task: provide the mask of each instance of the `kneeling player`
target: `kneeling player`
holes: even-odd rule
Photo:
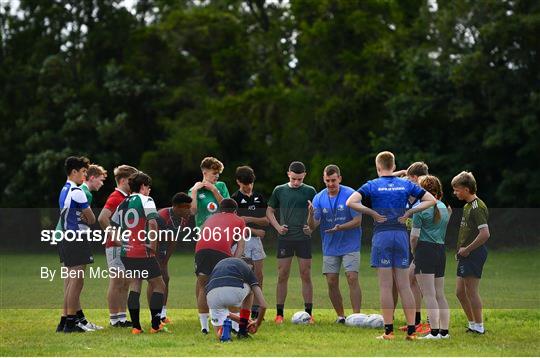
[[[249,338],[248,331],[255,334],[263,321],[267,305],[256,277],[251,266],[243,260],[239,258],[227,258],[222,260],[216,265],[211,274],[206,289],[206,296],[208,305],[210,309],[211,320],[218,338],[221,336],[221,329],[226,318],[236,319],[235,315],[229,315],[229,307],[240,307],[239,327],[238,338]],[[249,323],[250,314],[250,310],[254,297],[259,303],[259,313],[256,321]],[[249,259],[245,259],[251,263],[253,262]]]

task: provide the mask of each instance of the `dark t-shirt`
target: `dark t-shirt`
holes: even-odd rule
[[[286,183],[275,188],[268,202],[269,206],[279,211],[279,224],[288,226],[288,232],[284,235],[279,235],[279,240],[287,240],[296,241],[309,240],[310,236],[304,234],[303,227],[307,224],[308,210],[308,200],[312,200],[316,194],[316,190],[311,186],[303,184],[298,188],[292,188]]]
[[[227,258],[220,261],[214,268],[209,278],[208,284],[206,286],[206,293],[215,288],[222,287],[237,287],[242,288],[245,282],[248,286],[260,285],[254,273],[248,265],[242,259],[236,258]]]
[[[230,197],[235,200],[238,206],[237,214],[240,216],[262,218],[266,216],[267,203],[263,195],[259,193],[254,191],[251,196],[247,196],[238,190]],[[262,228],[249,222],[248,226],[261,229]]]

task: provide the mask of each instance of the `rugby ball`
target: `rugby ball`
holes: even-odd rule
[[[365,322],[365,327],[374,328],[382,328],[384,327],[384,323],[382,315],[378,314],[371,314],[370,316],[369,314]]]
[[[310,320],[311,317],[307,312],[303,311],[298,311],[292,316],[291,321],[294,324],[308,324]]]
[[[366,314],[359,313],[355,313],[346,317],[345,324],[346,326],[359,327],[364,327],[365,325],[365,321],[366,321],[368,317]]]

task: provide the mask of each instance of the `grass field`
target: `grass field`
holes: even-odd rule
[[[192,255],[175,255],[170,263],[171,277],[171,291],[168,306],[169,315],[173,322],[170,326],[171,334],[133,336],[125,329],[107,328],[103,331],[69,336],[53,333],[59,317],[62,295],[62,283],[57,274],[52,282],[40,278],[40,266],[58,269],[57,257],[52,254],[2,254],[0,266],[0,355],[5,356],[19,355],[76,356],[127,356],[202,355],[206,356],[251,355],[280,356],[286,355],[345,356],[363,355],[436,356],[446,355],[459,356],[538,355],[540,340],[540,308],[539,249],[523,250],[491,251],[485,268],[481,291],[486,309],[485,320],[487,332],[484,336],[473,336],[465,333],[466,320],[453,294],[455,281],[455,262],[449,259],[447,269],[447,297],[452,308],[450,340],[431,342],[408,342],[399,333],[395,342],[374,340],[379,330],[352,328],[334,324],[335,316],[328,299],[324,279],[320,273],[322,257],[314,255],[313,274],[315,294],[314,300],[316,324],[312,326],[296,326],[289,323],[290,316],[302,306],[298,273],[294,269],[291,276],[285,314],[288,323],[277,327],[271,322],[275,311],[271,309],[266,323],[251,341],[234,342],[222,345],[210,335],[200,335],[195,307]],[[87,317],[97,324],[108,326],[108,313],[106,306],[107,279],[87,279],[82,296],[82,303]],[[360,278],[363,294],[363,310],[367,313],[377,313],[378,293],[375,273],[368,265],[368,249],[362,255]],[[272,308],[275,302],[275,259],[270,254],[265,267],[265,293]],[[144,308],[141,312],[144,328],[148,328],[149,315]],[[104,256],[97,256],[95,266],[106,267]],[[396,324],[403,324],[403,314],[398,311]],[[342,279],[342,293],[345,299],[349,297]]]

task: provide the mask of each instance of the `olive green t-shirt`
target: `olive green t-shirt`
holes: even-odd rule
[[[219,207],[219,203],[211,191],[204,188],[200,188],[197,193],[197,212],[195,218],[196,226],[200,227],[208,217],[216,213]],[[215,185],[217,189],[223,198],[229,198],[230,196],[227,188],[225,182],[218,181]],[[192,190],[191,189],[188,191],[188,195],[191,195]]]
[[[269,206],[279,211],[279,220],[280,225],[287,225],[289,231],[284,235],[279,235],[279,240],[292,240],[294,241],[309,240],[310,236],[304,234],[303,227],[307,224],[308,210],[308,200],[312,200],[316,194],[316,190],[311,186],[304,184],[297,188],[292,188],[286,183],[275,188],[268,202]]]
[[[480,229],[489,225],[487,224],[488,218],[488,209],[484,202],[481,199],[477,198],[466,204],[463,209],[463,214],[459,230],[457,248],[463,247],[467,246],[474,241],[478,234]]]

